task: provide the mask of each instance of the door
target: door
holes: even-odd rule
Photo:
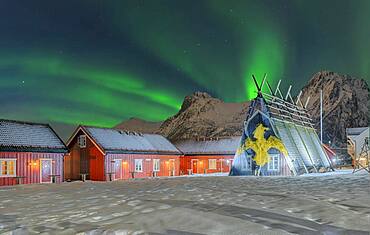
[[[192,170],[193,174],[197,174],[198,172],[197,173],[198,169],[198,160],[192,160]]]
[[[43,183],[51,183],[52,181],[51,177],[52,173],[52,160],[50,159],[40,159],[40,182]]]
[[[120,159],[115,159],[114,166],[114,170],[115,176],[114,178],[115,180],[122,179],[122,160]]]
[[[169,176],[174,176],[175,174],[175,163],[174,159],[170,159],[169,162]]]

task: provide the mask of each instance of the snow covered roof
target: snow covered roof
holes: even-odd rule
[[[201,141],[191,140],[186,140],[180,141],[176,143],[175,144],[178,149],[185,154],[192,155],[200,154],[201,155],[211,154],[213,155],[217,154],[218,155],[224,154],[231,155],[235,154],[236,151],[240,143],[240,137],[231,137],[227,138],[222,138],[218,139]]]
[[[67,149],[63,142],[57,135],[51,127],[47,124],[41,124],[0,119],[0,151],[23,151],[56,152],[67,152]]]
[[[162,154],[167,153],[176,154],[180,155],[181,153],[175,146],[164,137],[160,135],[156,134],[144,134],[114,129],[94,127],[82,126],[82,128],[106,153],[124,153],[128,152],[143,153],[158,153]]]
[[[346,129],[347,135],[359,135],[365,131],[369,130],[369,127],[359,127],[355,128],[348,128]]]

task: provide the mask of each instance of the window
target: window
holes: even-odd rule
[[[86,146],[86,135],[80,135],[78,138],[78,143],[80,148],[85,148]]]
[[[279,156],[280,158],[279,154],[270,154],[269,159],[268,166],[268,170],[277,171],[279,170]]]
[[[252,164],[252,159],[251,155],[250,155],[246,153],[245,154],[245,158],[241,158],[240,161],[241,166],[242,170],[246,171],[251,170],[252,166],[251,168]]]
[[[216,159],[209,159],[209,163],[207,164],[209,164],[208,168],[211,169],[217,169],[216,164]]]
[[[0,159],[0,163],[1,167],[0,172],[0,176],[15,176],[16,174],[16,160],[14,159]]]
[[[160,171],[160,159],[153,159],[153,171]]]
[[[135,159],[135,172],[142,172],[143,170],[143,160],[141,159]]]
[[[252,157],[250,155],[246,154],[246,160],[247,158],[246,163],[246,168],[247,170],[251,170],[252,168]]]

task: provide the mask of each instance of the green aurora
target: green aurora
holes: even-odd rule
[[[254,98],[256,90],[250,75],[255,74],[260,80],[265,73],[274,87],[281,78],[283,92],[292,84],[294,93],[304,86],[313,74],[321,70],[330,70],[370,80],[370,2],[365,0],[353,1],[290,1],[286,0],[242,1],[223,1],[219,0],[201,1],[135,0],[106,2],[81,0],[65,3],[35,1],[23,2],[6,0],[2,2],[1,40],[0,47],[0,96],[1,118],[55,123],[62,126],[83,124],[109,127],[131,117],[137,117],[152,121],[162,121],[178,111],[185,96],[197,91],[205,91],[228,102],[241,102]]]

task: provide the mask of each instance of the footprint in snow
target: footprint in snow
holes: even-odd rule
[[[288,208],[284,210],[290,213],[299,213],[303,211],[302,209],[296,208]]]
[[[169,205],[161,205],[157,207],[157,208],[161,210],[169,209],[172,207]]]
[[[116,212],[118,213],[113,213],[112,216],[114,217],[118,217],[125,216],[131,213],[132,212]]]
[[[143,210],[142,209],[141,213],[149,213],[154,211],[154,209],[152,208],[147,208]]]
[[[132,206],[136,206],[140,204],[142,202],[139,200],[132,200],[134,201],[129,201],[127,204],[127,205]]]

